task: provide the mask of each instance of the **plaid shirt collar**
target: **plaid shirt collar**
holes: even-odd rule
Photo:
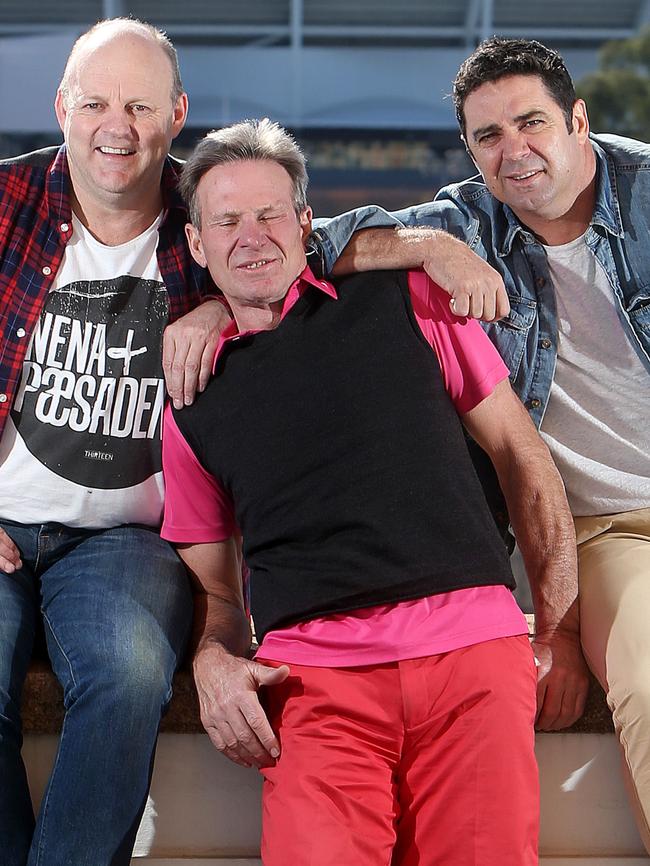
[[[49,168],[45,193],[48,213],[55,224],[70,223],[72,215],[71,183],[66,144],[62,144],[59,149],[54,160]],[[177,187],[178,176],[180,168],[180,163],[168,156],[164,160],[161,182],[164,214],[163,223],[172,210],[180,210],[185,214],[186,209]]]

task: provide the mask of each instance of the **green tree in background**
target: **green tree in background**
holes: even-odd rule
[[[596,132],[610,132],[650,142],[650,26],[636,37],[625,40],[608,42],[600,51],[600,70],[588,75],[577,84],[577,92],[587,103],[591,129]]]

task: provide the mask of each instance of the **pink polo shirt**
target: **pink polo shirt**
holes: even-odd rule
[[[382,663],[446,652],[486,640],[527,633],[527,624],[509,589],[502,585],[464,589],[409,601],[321,617],[267,633],[256,657],[298,664],[345,667]],[[415,316],[423,334],[439,359],[445,386],[460,416],[469,411],[489,395],[500,381],[506,379],[509,372],[477,321],[457,318],[449,312],[447,295],[422,272],[409,272],[409,287]],[[164,419],[163,455],[166,489],[163,537],[179,543],[196,543],[225,540],[236,530],[233,503],[218,482],[203,469],[177,427],[169,408]],[[308,267],[291,287],[284,301],[283,317],[310,284],[336,298],[335,289],[325,281],[315,279]],[[233,326],[224,333],[215,355],[215,360],[225,342],[240,337]]]

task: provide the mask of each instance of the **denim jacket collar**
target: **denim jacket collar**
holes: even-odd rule
[[[507,228],[504,236],[498,246],[498,256],[503,257],[507,255],[511,252],[512,245],[517,234],[521,234],[524,241],[528,242],[532,242],[534,238],[531,232],[523,226],[517,217],[508,205],[503,205],[503,210],[507,223]]]
[[[597,186],[596,201],[591,225],[599,225],[621,239],[624,235],[623,225],[620,211],[614,162],[612,156],[606,153],[592,137],[591,143],[595,153],[597,162]]]

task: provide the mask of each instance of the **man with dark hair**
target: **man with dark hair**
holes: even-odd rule
[[[248,121],[208,135],[184,166],[182,187],[195,222],[187,228],[191,254],[209,270],[231,307],[235,321],[220,339],[211,382],[191,408],[166,412],[163,455],[167,491],[163,535],[174,542],[196,580],[197,620],[201,630],[194,666],[203,722],[216,747],[238,764],[260,767],[265,777],[262,858],[265,866],[489,865],[537,866],[537,781],[532,748],[536,676],[525,622],[514,601],[507,552],[490,515],[462,436],[461,420],[491,456],[505,491],[526,563],[536,584],[542,611],[562,622],[576,598],[575,547],[572,523],[557,471],[526,413],[507,382],[507,369],[476,322],[451,316],[444,294],[423,272],[373,272],[333,284],[313,277],[303,248],[310,229],[304,158],[288,133],[268,121]],[[259,649],[256,662],[248,658],[251,637],[233,536],[241,529]],[[263,685],[265,714],[256,695]]]
[[[192,616],[187,572],[171,547],[159,537],[163,498],[160,437],[166,373],[175,404],[182,406],[203,383],[216,342],[216,326],[228,319],[219,304],[210,300],[190,314],[204,295],[204,272],[193,263],[184,239],[185,209],[176,190],[178,163],[167,155],[188,111],[173,47],[154,27],[130,19],[101,22],[78,40],[70,56],[54,105],[65,145],[0,162],[0,622],[0,864],[10,866],[128,866],[139,821],[146,802],[159,723],[171,694],[172,677],[182,653]],[[21,754],[21,691],[41,620],[53,669],[63,687],[66,713],[56,759],[36,823]]]
[[[614,135],[590,135],[585,103],[577,98],[561,56],[537,42],[494,38],[482,43],[461,67],[454,83],[454,99],[464,142],[482,176],[443,188],[432,202],[392,215],[405,225],[443,228],[461,237],[503,275],[512,311],[503,321],[484,326],[509,368],[512,384],[545,439],[563,477],[576,526],[579,566],[580,612],[557,622],[537,614],[536,654],[539,658],[539,728],[554,730],[570,723],[580,710],[583,675],[580,641],[587,661],[606,692],[622,746],[640,831],[650,852],[650,633],[646,625],[650,603],[650,427],[647,415],[650,393],[650,208],[650,146]],[[411,228],[392,233],[372,231],[356,234],[344,256],[358,268],[376,268],[388,248],[391,266],[407,264],[418,241]],[[318,227],[327,263],[330,267],[355,228],[391,223],[391,218],[371,207]]]
[[[535,40],[492,38],[483,42],[461,66],[453,82],[453,99],[456,115],[463,138],[466,134],[466,123],[463,109],[466,98],[483,84],[496,81],[508,75],[524,75],[537,76],[564,113],[568,133],[572,132],[573,108],[577,98],[573,82],[561,56]]]

